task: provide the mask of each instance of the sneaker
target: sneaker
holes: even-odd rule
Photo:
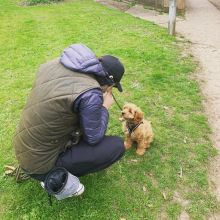
[[[85,189],[84,185],[80,183],[78,188],[76,192],[73,194],[68,197],[76,196],[79,196],[83,193]]]
[[[80,182],[79,178],[75,176],[68,172],[65,168],[60,167],[56,167],[50,171],[47,175],[44,182],[41,182],[41,186],[51,195],[55,195],[56,199],[61,200],[69,197],[81,195],[84,191],[84,186]]]
[[[75,193],[69,196],[70,197],[76,197],[81,195],[81,193],[82,195],[85,189],[84,185],[81,183],[80,183],[78,188]],[[44,182],[40,182],[41,187],[44,189],[45,189],[45,185]]]

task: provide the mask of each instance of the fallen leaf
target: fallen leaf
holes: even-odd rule
[[[181,166],[180,169],[180,173],[179,171],[180,177],[181,179],[183,175],[183,170]]]
[[[13,172],[16,168],[14,166],[6,165],[3,167],[7,170],[13,170]]]
[[[143,191],[146,192],[147,190],[145,186],[143,186]]]
[[[167,200],[166,194],[164,192],[162,193],[164,200]]]
[[[139,161],[135,159],[131,159],[130,161],[136,163]]]
[[[150,176],[150,177],[154,176],[150,173],[144,172],[145,177],[146,176]]]
[[[13,174],[14,171],[12,170],[7,170],[4,172],[6,176],[7,175]]]

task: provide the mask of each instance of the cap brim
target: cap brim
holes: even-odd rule
[[[123,92],[123,90],[121,85],[118,81],[117,84],[116,82],[114,87],[115,87],[120,91],[118,92]]]

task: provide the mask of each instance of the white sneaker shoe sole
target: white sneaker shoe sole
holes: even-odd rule
[[[79,196],[83,193],[85,189],[84,185],[80,183],[78,188],[76,192],[76,193],[73,194],[68,197],[74,197],[72,196],[76,197]],[[40,182],[41,187],[44,189],[45,189],[45,185],[44,182]]]
[[[85,189],[84,185],[80,183],[76,193],[73,194],[69,197],[75,196],[79,196],[83,193]]]

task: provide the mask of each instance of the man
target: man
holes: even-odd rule
[[[124,65],[115,57],[108,55],[98,58],[89,48],[82,44],[73,44],[62,53],[61,57],[40,66],[31,92],[23,111],[21,118],[14,140],[15,154],[22,169],[33,178],[42,181],[42,185],[50,194],[54,194],[57,199],[62,199],[80,194],[84,191],[84,187],[79,181],[77,177],[104,169],[112,164],[121,158],[125,150],[122,138],[111,136],[105,136],[109,117],[108,110],[113,103],[112,88],[116,86],[121,93],[122,91],[120,81],[124,73]]]

